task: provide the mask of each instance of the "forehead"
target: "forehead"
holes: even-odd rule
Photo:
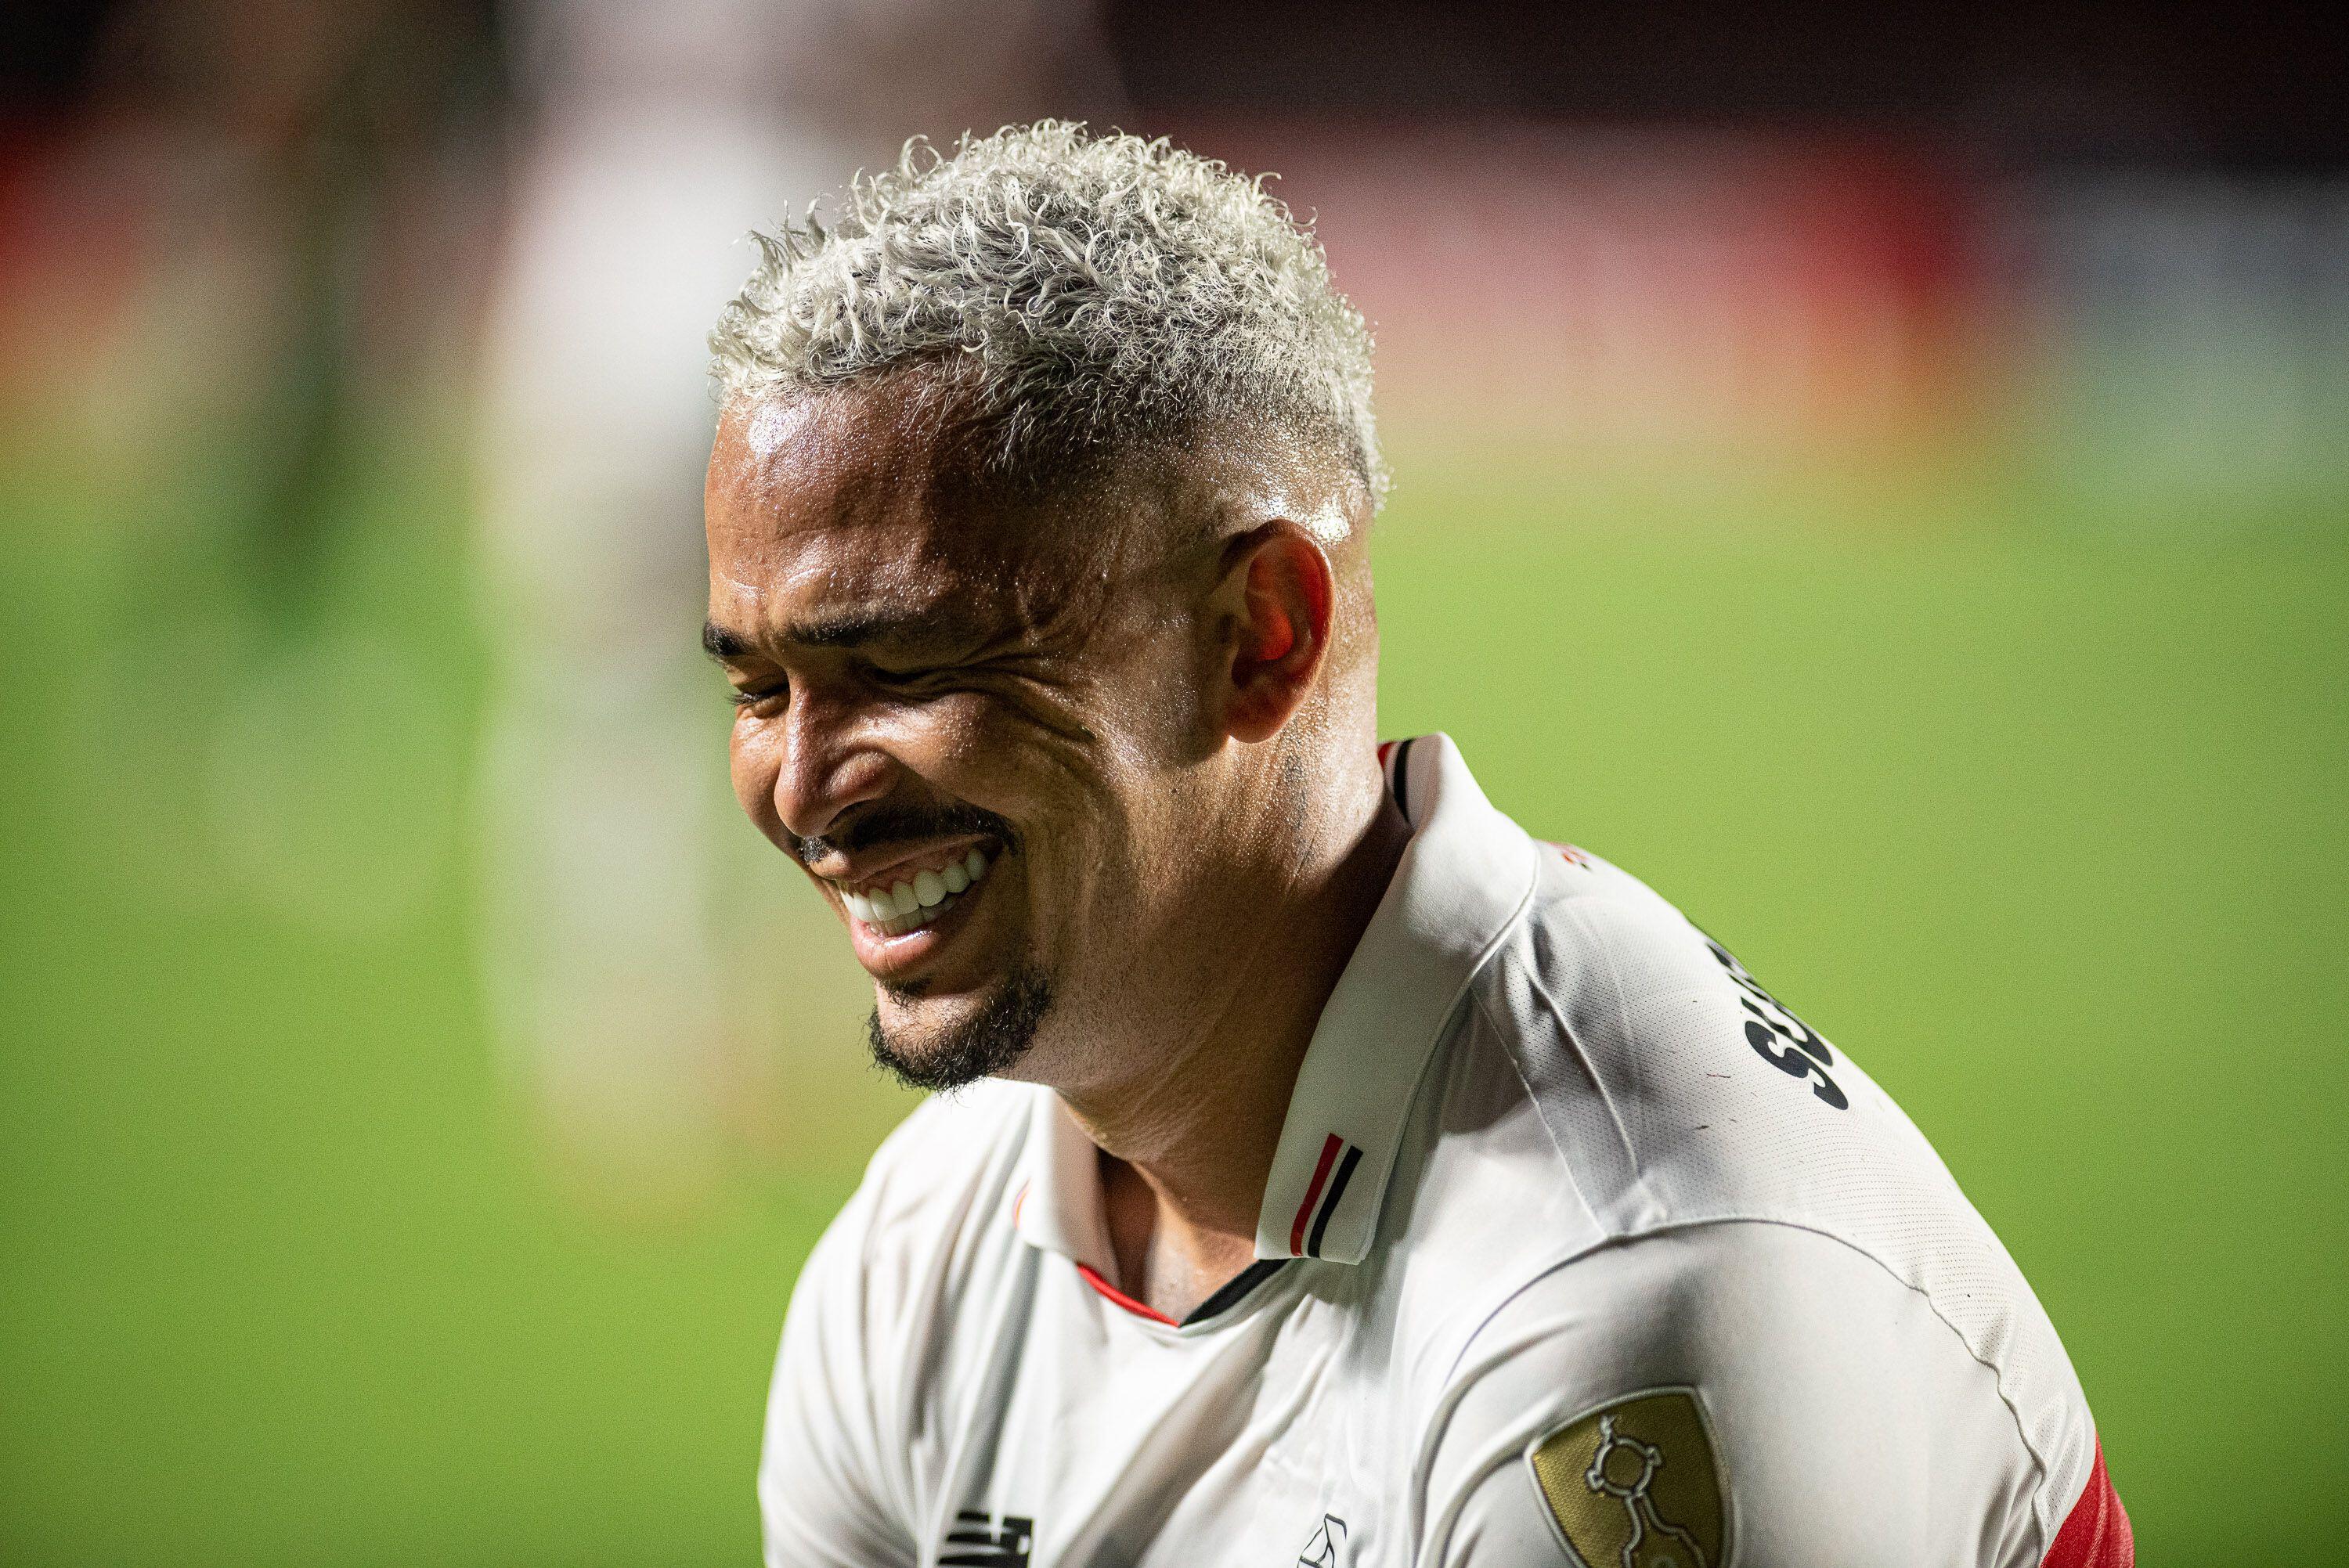
[[[933,418],[907,399],[881,392],[854,392],[728,408],[720,421],[705,488],[712,619],[754,625],[833,613],[907,614],[952,599],[975,609],[974,601],[1014,600],[1026,609],[1071,576],[1071,533],[1047,517],[992,499]]]

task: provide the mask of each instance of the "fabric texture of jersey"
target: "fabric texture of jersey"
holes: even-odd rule
[[[1101,1204],[1097,1151],[1047,1088],[994,1081],[926,1103],[888,1141],[802,1273],[777,1363],[759,1481],[771,1568],[989,1564],[991,1568],[1198,1565],[1807,1568],[2127,1568],[2132,1551],[2083,1394],[2056,1334],[2020,1273],[1918,1130],[1866,1074],[1774,998],[1731,954],[1638,881],[1578,849],[1537,841],[1488,805],[1448,738],[1434,735],[1382,748],[1387,782],[1414,836],[1319,1024],[1299,1075],[1260,1214],[1255,1266],[1178,1325],[1121,1295]]]

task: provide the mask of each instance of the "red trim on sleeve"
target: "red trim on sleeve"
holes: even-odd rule
[[[1081,1276],[1099,1294],[1133,1314],[1171,1327],[1180,1326],[1175,1321],[1123,1293],[1112,1285],[1094,1269],[1089,1265],[1080,1263],[1075,1265]]]
[[[2109,1479],[2099,1439],[2091,1473],[2082,1493],[2070,1511],[2044,1560],[2042,1568],[2133,1568],[2135,1559],[2132,1531],[2125,1511]]]
[[[1288,1248],[1293,1255],[1303,1256],[1306,1225],[1320,1195],[1342,1141],[1335,1133],[1328,1135],[1309,1190],[1293,1220]]]
[[[1391,753],[1397,743],[1392,739],[1378,744],[1376,754],[1378,762],[1381,767],[1385,765]]]

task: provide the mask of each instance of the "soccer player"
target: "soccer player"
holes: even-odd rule
[[[741,806],[831,901],[877,991],[871,1047],[900,1078],[940,1090],[893,1136],[806,1264],[783,1327],[759,1480],[768,1562],[775,1567],[1278,1568],[1902,1568],[2127,1565],[2130,1535],[2069,1359],[2029,1286],[1919,1132],[1872,1081],[1662,898],[1592,854],[1531,838],[1489,803],[1447,738],[1375,741],[1376,629],[1364,538],[1381,494],[1366,332],[1310,242],[1256,185],[1174,148],[1047,123],[970,141],[860,184],[835,228],[786,228],[713,335],[725,403],[708,479],[709,645],[735,687],[732,775]]]

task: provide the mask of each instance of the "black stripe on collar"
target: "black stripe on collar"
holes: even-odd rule
[[[1237,1306],[1259,1284],[1268,1280],[1291,1260],[1280,1257],[1257,1260],[1221,1286],[1184,1318],[1180,1326],[1188,1326],[1217,1315]]]
[[[1409,755],[1417,737],[1398,743],[1393,753],[1392,766],[1392,792],[1400,813],[1410,822],[1407,769]]]

